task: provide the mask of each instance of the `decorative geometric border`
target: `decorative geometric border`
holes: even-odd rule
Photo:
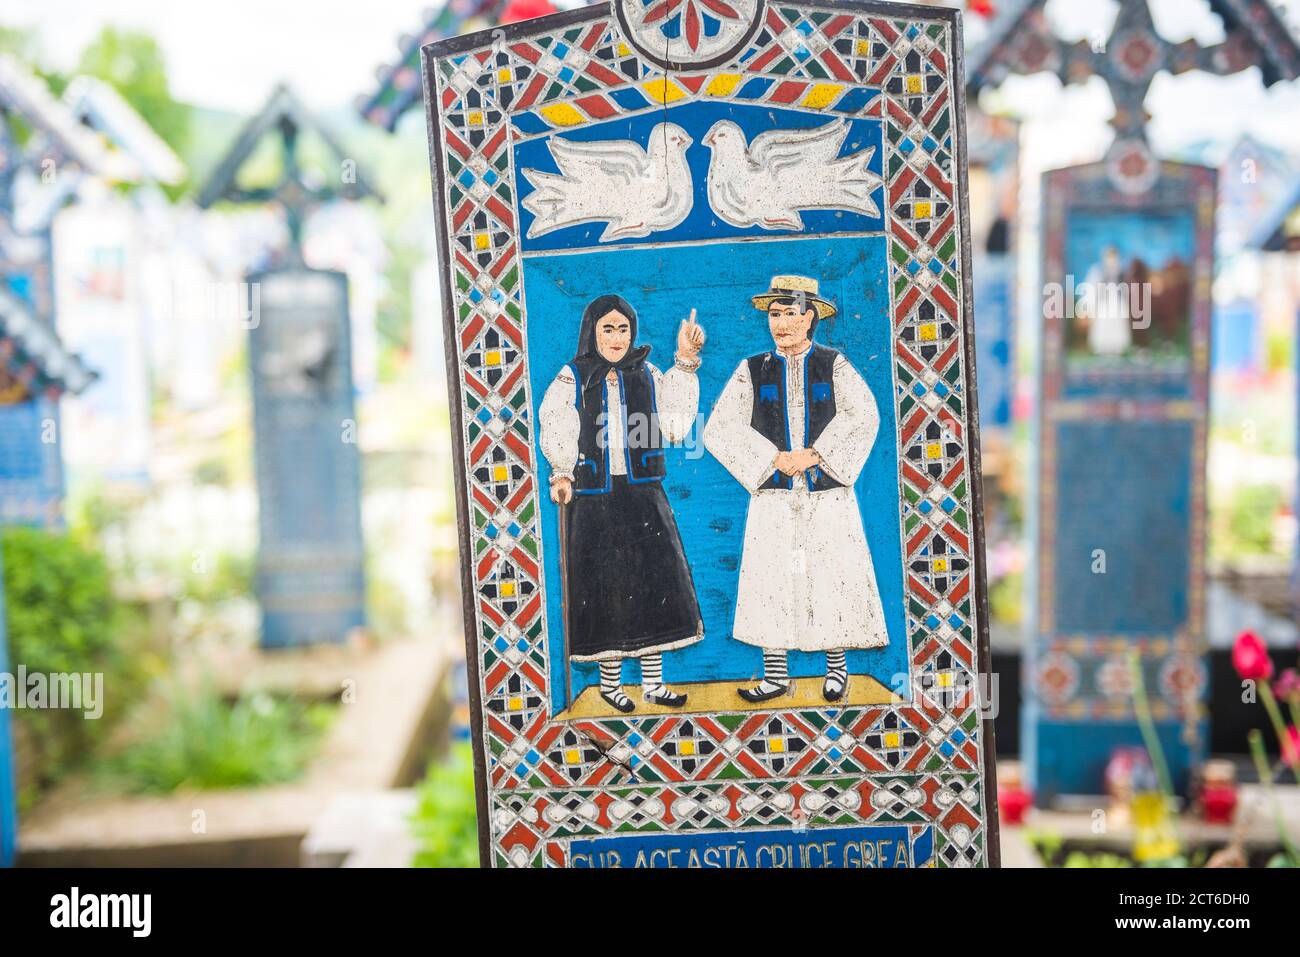
[[[458,498],[484,865],[563,865],[562,837],[638,830],[765,826],[798,808],[835,807],[834,821],[878,821],[884,807],[868,798],[889,791],[937,828],[935,861],[945,867],[996,864],[996,801],[987,786],[992,774],[991,722],[981,721],[978,690],[988,662],[978,475],[969,316],[969,244],[965,228],[961,64],[951,53],[958,19],[955,11],[898,5],[818,3],[768,6],[760,33],[735,62],[713,70],[670,74],[639,60],[620,36],[607,4],[517,24],[494,40],[482,32],[424,48],[433,174],[444,272],[450,400],[457,442]],[[708,99],[771,104],[881,119],[885,130],[885,183],[895,348],[909,637],[915,700],[891,706],[555,722],[550,721],[536,460],[524,330],[527,320],[511,142],[552,129]],[[848,804],[837,797],[845,787],[859,796]]]
[[[1044,176],[1043,283],[1063,283],[1065,276],[1065,246],[1070,210],[1157,208],[1192,211],[1197,235],[1193,269],[1188,396],[1179,398],[1126,398],[1116,393],[1065,398],[1065,331],[1062,318],[1049,309],[1044,318],[1037,456],[1035,639],[1026,656],[1033,703],[1043,717],[1054,720],[1134,720],[1133,698],[1107,682],[1107,675],[1120,673],[1118,664],[1107,670],[1105,658],[1118,662],[1119,644],[1139,651],[1154,718],[1194,723],[1205,717],[1201,700],[1208,686],[1204,663],[1206,457],[1216,174],[1212,168],[1169,162],[1158,163],[1159,175],[1149,193],[1133,194],[1113,187],[1107,162],[1050,171]],[[1054,548],[1055,536],[1057,421],[1121,421],[1190,421],[1193,428],[1189,520],[1190,561],[1187,626],[1176,634],[1133,636],[1059,634],[1056,629]]]

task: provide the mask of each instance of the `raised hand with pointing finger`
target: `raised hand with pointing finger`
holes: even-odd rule
[[[676,363],[685,371],[692,371],[698,367],[700,363],[699,355],[706,338],[703,328],[696,320],[696,310],[693,308],[688,319],[684,320],[680,325],[677,336]]]

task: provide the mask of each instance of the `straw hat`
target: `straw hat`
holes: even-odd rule
[[[770,280],[770,289],[766,292],[752,297],[753,305],[760,310],[767,311],[776,299],[801,298],[816,309],[817,319],[827,319],[836,313],[835,305],[819,296],[819,284],[816,279],[794,275],[777,275]]]

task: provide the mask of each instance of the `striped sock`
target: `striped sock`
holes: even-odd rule
[[[830,701],[837,701],[842,698],[847,688],[848,679],[847,675],[845,653],[843,649],[835,649],[827,651],[827,672],[823,687],[823,697]]]
[[[621,676],[621,660],[602,660],[599,664],[601,690],[607,692],[614,692],[619,688]]]
[[[764,651],[764,678],[774,684],[785,684],[788,680],[788,656],[784,650]]]
[[[641,657],[641,671],[643,687],[647,689],[655,689],[663,684],[662,674],[663,668],[662,654],[653,654]]]
[[[752,688],[738,688],[739,697],[751,702],[762,702],[782,694],[789,694],[790,684],[788,676],[787,653],[783,650],[765,650],[763,654],[764,664],[764,677]]]
[[[631,711],[633,706],[631,700],[623,691],[620,685],[622,666],[622,659],[608,661],[603,659],[600,663],[600,683],[602,696],[619,711],[625,713]]]

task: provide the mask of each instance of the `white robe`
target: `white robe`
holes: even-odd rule
[[[1123,283],[1120,269],[1100,262],[1089,270],[1085,282],[1089,285],[1093,300],[1093,313],[1088,330],[1088,342],[1091,352],[1100,356],[1117,356],[1129,349],[1132,343],[1131,324],[1128,306],[1128,287]]]
[[[888,642],[886,622],[853,485],[870,454],[880,422],[877,408],[867,383],[842,355],[832,368],[836,413],[811,447],[821,456],[824,470],[843,486],[813,493],[799,476],[790,490],[758,488],[773,474],[778,447],[750,426],[754,393],[747,362],[739,364],[713,409],[704,431],[704,445],[750,493],[733,631],[736,640],[763,648],[811,651],[881,647]],[[797,357],[787,362],[787,417],[792,450],[804,447],[805,412],[804,363]]]
[[[572,479],[579,454],[580,417],[576,406],[577,386],[571,367],[564,366],[546,391],[538,411],[540,447],[555,475]],[[698,409],[699,381],[695,372],[686,372],[675,365],[665,374],[647,361],[646,366],[652,377],[661,436],[665,445],[681,442],[690,431]],[[626,432],[619,383],[615,380],[606,384],[609,415],[606,425],[610,473],[617,475],[626,474],[625,450]]]

